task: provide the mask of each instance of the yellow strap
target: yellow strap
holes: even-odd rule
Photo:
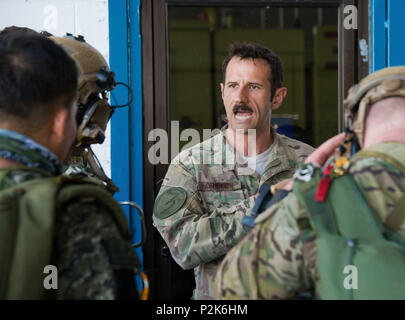
[[[140,275],[143,281],[143,289],[141,295],[141,300],[148,300],[149,290],[149,284],[147,276],[144,272],[140,272]]]

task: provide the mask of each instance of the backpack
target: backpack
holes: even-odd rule
[[[119,205],[104,187],[83,178],[59,176],[55,177],[35,179],[0,190],[0,299],[45,299],[48,291],[44,289],[44,266],[50,265],[54,231],[55,213],[60,211],[63,206],[78,197],[89,196],[94,197],[99,202],[108,207],[124,239],[130,239],[129,231],[126,219]]]
[[[320,179],[320,170],[316,169],[309,183],[297,180],[292,191],[306,207],[309,214],[310,222],[317,236],[317,265],[320,282],[319,292],[322,299],[405,299],[405,238],[400,236],[396,232],[405,219],[405,196],[402,197],[384,224],[376,217],[350,174],[345,175],[332,179],[330,185],[326,200],[322,202],[315,202],[314,198]],[[405,172],[405,155],[402,148],[393,148],[388,143],[375,146],[372,150],[358,152],[355,158],[374,156],[384,160],[386,165],[395,167],[403,173]]]

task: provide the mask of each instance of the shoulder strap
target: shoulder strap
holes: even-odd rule
[[[334,179],[327,200],[330,204],[340,233],[348,239],[356,238],[360,238],[368,240],[377,239],[382,239],[382,233],[384,229],[380,222],[376,218],[374,213],[350,174],[348,174],[335,179]]]
[[[314,171],[311,176],[304,180],[302,179],[296,179],[293,185],[293,192],[303,205],[304,204],[307,208],[307,210],[310,214],[310,222],[312,227],[317,233],[320,232],[337,233],[337,229],[334,218],[332,216],[332,210],[330,209],[330,205],[328,201],[322,202],[315,202],[314,199],[317,188],[320,178],[320,168],[314,168]]]
[[[0,254],[1,258],[0,265],[0,297],[4,299],[40,299],[46,295],[43,284],[44,273],[44,267],[49,264],[51,255],[54,220],[55,195],[59,186],[56,178],[44,178],[31,180],[0,191]]]
[[[390,164],[405,174],[405,144],[397,142],[387,142],[372,146],[357,153],[353,159],[354,162],[358,159],[369,157],[374,157],[379,158]],[[385,223],[386,226],[395,232],[398,231],[401,226],[405,221],[405,194],[404,194],[388,217]]]
[[[404,194],[397,204],[394,209],[390,214],[385,222],[386,226],[388,227],[394,231],[398,231],[405,221],[405,196]]]

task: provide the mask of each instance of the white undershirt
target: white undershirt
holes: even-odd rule
[[[247,162],[249,168],[253,169],[254,170],[261,176],[263,175],[265,168],[265,167],[268,162],[269,158],[273,145],[273,143],[267,150],[260,154],[253,157],[246,157],[242,155],[241,156],[244,161]]]

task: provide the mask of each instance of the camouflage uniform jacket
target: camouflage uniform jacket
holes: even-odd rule
[[[154,206],[154,223],[167,244],[175,261],[184,269],[195,268],[196,288],[193,295],[193,299],[212,299],[214,281],[217,268],[223,257],[247,233],[247,229],[241,222],[243,217],[250,214],[249,208],[253,207],[255,200],[255,195],[258,191],[261,184],[265,183],[274,184],[293,175],[298,162],[302,162],[312,152],[313,148],[301,142],[277,134],[273,131],[274,142],[269,159],[262,176],[257,173],[238,160],[238,156],[226,140],[223,131],[209,139],[180,153],[171,163]]]
[[[137,297],[136,289],[134,283],[134,267],[140,265],[130,243],[122,238],[114,218],[104,206],[88,197],[71,201],[61,212],[57,212],[54,229],[54,239],[50,264],[55,265],[58,271],[58,289],[49,291],[49,298],[74,300],[79,299],[115,299],[119,298],[128,299]],[[48,178],[61,172],[61,168],[56,158],[51,152],[27,137],[14,132],[0,129],[0,157],[23,163],[24,167],[4,168],[0,171],[0,191],[9,187],[34,179]],[[1,135],[6,131],[6,136]]]
[[[294,194],[290,193],[285,199],[269,208],[256,219],[256,226],[241,242],[230,251],[219,268],[215,284],[215,296],[219,299],[277,299],[298,298],[299,293],[312,292],[315,298],[319,298],[319,279],[316,263],[317,256],[316,233],[310,228],[301,228],[309,216],[307,211]],[[405,177],[403,172],[390,166],[385,165],[382,159],[374,157],[354,159],[349,172],[374,212],[384,223],[392,210],[402,196],[405,189]],[[391,148],[400,148],[405,155],[405,144],[393,142]],[[405,237],[405,224],[397,231],[400,235]]]

